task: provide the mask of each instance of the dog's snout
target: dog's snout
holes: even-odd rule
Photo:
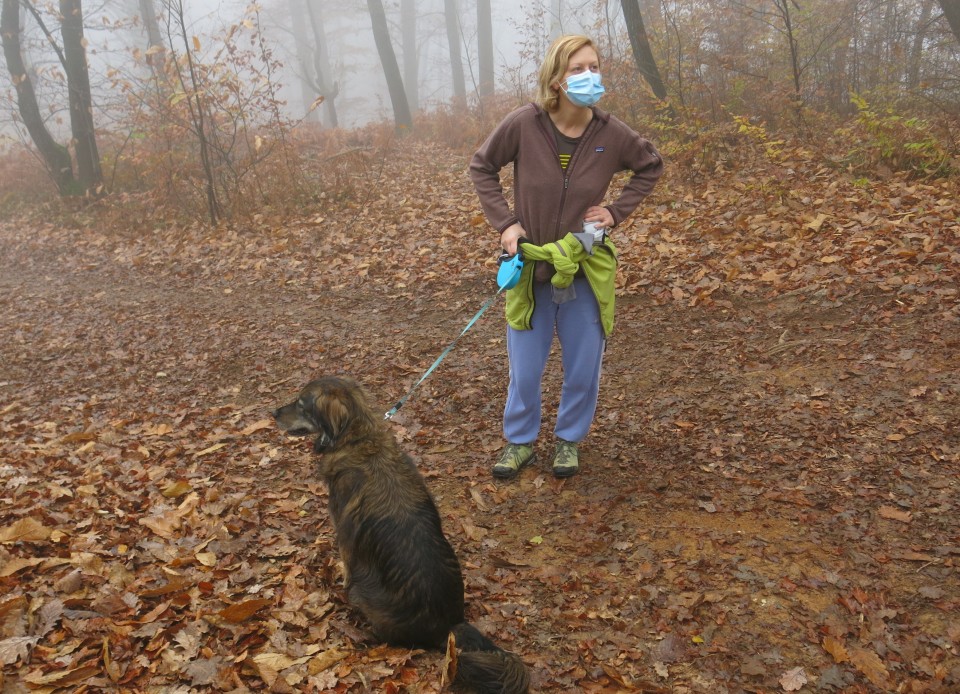
[[[280,414],[280,410],[279,408],[272,411],[271,415],[275,420],[279,418]]]

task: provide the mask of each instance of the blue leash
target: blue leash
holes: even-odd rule
[[[521,253],[513,256],[501,255],[499,259],[500,267],[498,271],[498,291],[485,302],[456,338],[448,345],[433,363],[414,385],[384,416],[385,421],[392,418],[418,388],[440,364],[452,350],[460,339],[466,334],[505,289],[509,289],[516,285],[519,280],[523,265]]]

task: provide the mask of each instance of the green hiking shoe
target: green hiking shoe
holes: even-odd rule
[[[578,447],[576,443],[565,441],[561,439],[557,443],[552,467],[554,476],[561,479],[573,476],[579,471],[579,456]]]
[[[508,443],[504,448],[498,461],[492,469],[492,473],[494,477],[504,479],[513,477],[526,465],[533,462],[535,456],[533,448],[531,445]]]

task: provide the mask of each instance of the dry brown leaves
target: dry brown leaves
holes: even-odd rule
[[[673,170],[643,212],[614,233],[621,251],[622,321],[604,381],[604,401],[587,454],[592,473],[564,484],[535,469],[510,486],[491,483],[485,467],[498,448],[504,349],[499,322],[484,323],[392,426],[427,475],[464,566],[472,619],[499,642],[525,656],[540,691],[947,691],[960,682],[957,584],[940,579],[956,573],[957,393],[950,371],[957,355],[958,194],[956,181],[856,180],[797,149],[779,165],[765,161],[703,183]],[[344,604],[322,487],[309,475],[309,449],[279,438],[267,412],[318,369],[354,372],[385,402],[399,397],[493,291],[497,238],[484,222],[464,171],[466,156],[408,142],[394,145],[364,184],[365,197],[296,221],[262,218],[244,227],[118,230],[2,226],[0,243],[11,264],[1,279],[0,317],[5,327],[0,384],[0,658],[5,686],[11,690],[440,691],[443,656],[378,645]]]

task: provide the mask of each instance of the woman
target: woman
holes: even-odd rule
[[[469,170],[487,220],[500,232],[500,244],[506,253],[515,254],[522,239],[540,247],[582,230],[587,223],[608,231],[627,218],[651,191],[663,170],[663,161],[653,145],[616,118],[594,106],[603,92],[596,45],[584,35],[561,36],[551,45],[539,71],[537,103],[522,106],[505,117],[474,155]],[[558,293],[550,282],[554,268],[548,263],[525,264],[519,283],[507,293],[507,345],[510,377],[502,429],[507,443],[492,471],[496,478],[510,478],[534,460],[534,445],[540,430],[542,379],[555,332],[562,351],[563,384],[555,429],[557,441],[552,473],[560,479],[579,472],[579,443],[586,437],[596,410],[604,342],[613,328],[613,304],[616,249],[609,240],[593,246],[569,289]],[[613,204],[601,205],[614,174],[632,169],[633,175]],[[499,173],[509,162],[514,164],[514,209],[504,196]]]

